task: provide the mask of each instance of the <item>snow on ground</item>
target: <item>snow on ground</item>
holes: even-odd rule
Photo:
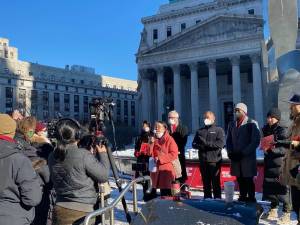
[[[118,225],[123,225],[127,224],[126,219],[121,202],[117,205],[117,206],[115,210],[115,224]],[[128,192],[125,196],[129,211],[131,212],[132,218],[133,216],[133,197],[132,192]],[[113,183],[113,179],[112,178],[110,184],[112,188],[111,197],[108,202],[111,202],[117,197],[119,193],[114,182]],[[142,200],[142,188],[139,184],[138,187],[138,206],[139,210],[140,210],[144,203]],[[201,200],[203,196],[203,192],[201,191],[196,190],[192,190],[192,198]],[[260,220],[260,221],[259,225],[274,225],[279,224],[278,221],[274,221]],[[287,225],[296,225],[297,223],[296,216],[293,212],[291,216],[292,222],[292,223]],[[260,193],[257,193],[256,197],[259,201],[262,197]],[[266,211],[269,207],[267,203],[264,203],[263,206],[265,210]],[[280,206],[279,215],[280,217],[282,214],[281,208]],[[234,199],[238,199],[238,193],[236,193]],[[224,193],[223,192],[222,196],[223,200],[225,197]],[[124,181],[125,186],[127,181]]]

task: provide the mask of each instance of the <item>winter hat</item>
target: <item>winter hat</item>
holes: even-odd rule
[[[276,118],[279,122],[281,119],[281,111],[277,108],[273,108],[270,110],[269,111],[267,114],[267,117]]]
[[[35,132],[37,133],[43,131],[45,128],[46,130],[46,128],[45,124],[41,123],[42,122],[37,122]]]
[[[14,138],[16,130],[16,122],[7,114],[0,114],[0,135],[3,135],[8,136],[12,138]]]
[[[235,109],[239,109],[246,113],[247,115],[247,105],[243,103],[238,103],[237,105],[236,103]]]

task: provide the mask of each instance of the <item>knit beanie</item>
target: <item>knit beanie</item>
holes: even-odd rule
[[[5,114],[0,114],[0,135],[4,135],[10,137],[10,138],[14,138],[16,130],[16,123],[9,115]]]
[[[247,113],[247,105],[243,103],[238,103],[235,107],[235,109],[239,109],[243,111],[243,113],[244,111],[246,115]]]
[[[276,118],[279,122],[281,119],[281,111],[277,108],[273,108],[267,113],[267,117]]]

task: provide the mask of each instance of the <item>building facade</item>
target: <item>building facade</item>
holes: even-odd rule
[[[16,109],[18,109],[27,115],[32,115],[37,117],[38,119],[46,121],[55,117],[59,113],[65,117],[71,117],[83,122],[89,120],[89,103],[93,97],[108,97],[113,99],[116,105],[114,108],[114,118],[117,123],[121,123],[133,127],[137,127],[138,118],[137,95],[137,82],[128,80],[115,78],[96,74],[93,68],[78,65],[68,66],[64,68],[58,68],[22,61],[18,59],[18,49],[14,47],[9,46],[9,40],[4,38],[0,38],[0,112],[8,113]]]
[[[245,102],[248,106],[248,115],[257,120],[260,126],[263,126],[266,108],[266,100],[267,72],[263,62],[264,55],[263,20],[262,0],[173,0],[168,4],[160,6],[158,14],[141,19],[144,26],[141,36],[141,42],[136,56],[139,74],[138,85],[140,112],[140,120],[147,119],[151,121],[160,120],[166,120],[168,110],[175,109],[180,113],[181,119],[193,132],[201,126],[203,113],[208,110],[215,112],[218,124],[226,129],[228,124],[233,118],[234,103]]]

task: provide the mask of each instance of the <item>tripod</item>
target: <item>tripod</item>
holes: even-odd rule
[[[113,175],[114,178],[119,192],[122,192],[121,180],[119,176],[115,161],[113,157],[112,152],[106,141],[106,146],[108,158],[110,163]],[[126,217],[127,222],[130,224],[132,219],[131,220],[131,216],[129,212],[125,198],[123,196],[122,200],[122,204]],[[115,128],[114,123],[112,119],[110,119],[112,128],[113,130],[113,150],[116,150],[116,143],[115,132]],[[99,127],[96,121],[96,129],[100,128]],[[102,136],[104,139],[103,133]]]

